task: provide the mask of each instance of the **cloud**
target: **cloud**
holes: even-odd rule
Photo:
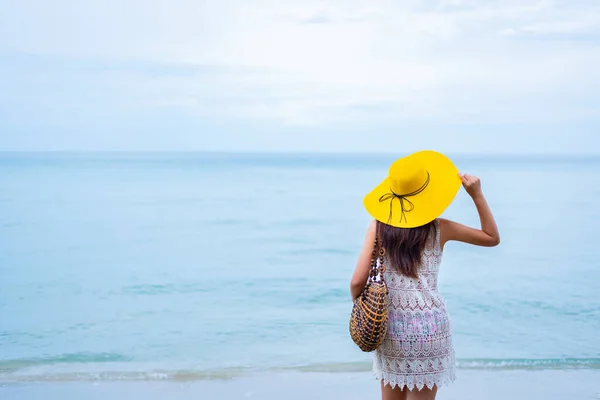
[[[59,130],[75,126],[56,117],[57,110],[68,110],[82,121],[132,120],[143,115],[170,113],[191,122],[213,126],[222,122],[259,125],[275,130],[294,132],[311,129],[336,132],[359,126],[399,127],[409,124],[462,125],[481,126],[586,123],[599,125],[600,61],[600,7],[593,1],[554,2],[546,1],[407,1],[375,0],[366,4],[349,0],[317,1],[266,0],[172,1],[155,0],[55,1],[51,4],[38,0],[6,0],[0,19],[0,84],[5,89],[0,95],[0,114],[11,116],[10,128],[24,130],[26,124],[14,116],[33,112]]]
[[[304,18],[299,18],[298,21],[302,23],[311,24],[325,24],[333,22],[333,19],[327,14],[323,12],[318,12],[314,14]]]

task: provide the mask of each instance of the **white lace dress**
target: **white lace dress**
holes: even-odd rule
[[[377,379],[392,387],[406,387],[410,390],[443,385],[452,382],[456,377],[455,361],[450,322],[445,304],[439,292],[437,283],[439,267],[442,259],[442,251],[440,245],[439,224],[437,224],[437,235],[430,235],[422,256],[422,264],[419,269],[418,279],[407,277],[400,274],[385,260],[387,269],[384,275],[389,291],[389,311],[387,336],[383,343],[374,353],[373,373]]]

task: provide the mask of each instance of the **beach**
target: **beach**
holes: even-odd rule
[[[269,400],[284,399],[293,400],[316,399],[329,399],[360,400],[380,398],[380,388],[368,373],[281,373],[266,375],[262,374],[224,380],[152,382],[60,382],[29,384],[3,384],[0,388],[0,398],[14,400],[68,400],[73,399],[102,400],[106,399],[119,400],[142,399],[147,400],[160,399],[181,400],[193,398],[208,400],[261,399]],[[600,399],[600,370],[508,371],[459,371],[458,381],[439,390],[437,400],[499,400],[504,399],[521,400],[542,399],[547,400],[582,399]]]

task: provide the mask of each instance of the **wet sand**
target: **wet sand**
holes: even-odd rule
[[[187,399],[218,400],[251,399],[296,400],[319,399],[362,400],[380,398],[379,384],[368,373],[298,373],[260,374],[225,380],[135,382],[131,381],[89,382],[0,383],[0,399],[15,400],[62,400],[79,399],[94,400],[167,399],[172,400]],[[529,371],[523,370],[489,371],[460,370],[457,382],[440,389],[437,399],[442,400],[520,400],[600,399],[600,370],[574,370],[545,370]]]

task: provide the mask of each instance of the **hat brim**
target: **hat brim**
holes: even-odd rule
[[[449,158],[438,152],[427,150],[410,155],[423,164],[430,175],[430,181],[426,189],[418,194],[407,198],[415,207],[410,211],[406,211],[403,218],[400,202],[396,200],[380,201],[381,196],[391,192],[388,177],[383,181],[365,197],[363,202],[367,211],[374,219],[392,226],[403,228],[412,228],[425,225],[441,216],[457,195],[461,185],[458,169]],[[393,201],[390,214],[390,201]]]

